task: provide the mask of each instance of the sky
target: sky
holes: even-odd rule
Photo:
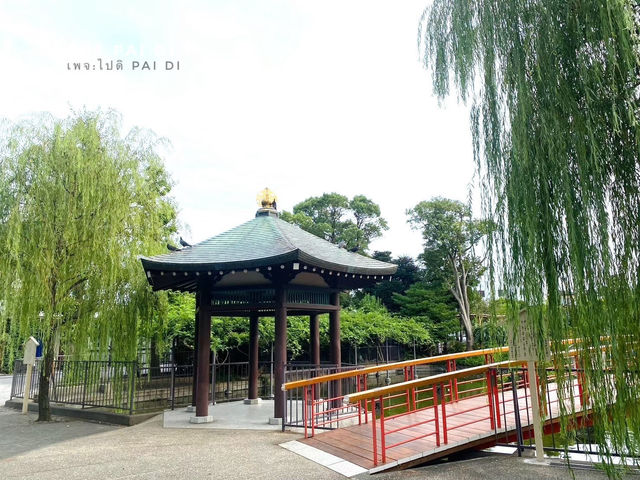
[[[417,43],[418,23],[428,0],[378,1],[374,0],[149,1],[115,1],[104,2],[3,0],[0,4],[0,63],[3,73],[0,82],[0,116],[16,121],[46,111],[61,119],[80,109],[114,109],[121,113],[125,131],[135,126],[149,129],[171,142],[161,153],[174,182],[173,195],[179,208],[182,236],[191,243],[199,242],[251,219],[257,209],[256,194],[267,186],[277,194],[279,210],[291,210],[298,201],[334,191],[350,198],[361,193],[379,204],[390,229],[370,245],[370,250],[390,250],[395,255],[418,255],[422,250],[421,235],[408,227],[406,209],[438,195],[467,202],[474,172],[467,108],[451,98],[440,106],[432,94],[430,73],[421,64]],[[105,70],[107,61],[122,60],[123,70]]]

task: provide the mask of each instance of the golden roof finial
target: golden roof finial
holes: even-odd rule
[[[259,192],[256,198],[259,205],[263,208],[269,208],[276,209],[276,205],[277,197],[268,187]]]

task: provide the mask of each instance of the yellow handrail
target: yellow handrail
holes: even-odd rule
[[[450,380],[485,373],[490,369],[495,368],[509,368],[513,366],[519,366],[527,363],[520,361],[503,361],[455,371],[439,374],[424,378],[407,381],[392,385],[380,387],[364,391],[351,394],[345,397],[345,401],[349,403],[357,403],[358,401],[379,397],[413,388],[423,387],[443,383],[448,383]]]
[[[282,390],[289,390],[331,381],[338,380],[390,370],[400,369],[412,366],[423,365],[479,356],[508,352],[509,346],[500,347],[469,351],[430,357],[387,364],[367,367],[361,369],[320,376],[314,378],[289,382],[282,385]]]

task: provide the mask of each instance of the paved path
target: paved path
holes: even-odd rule
[[[230,479],[343,479],[344,477],[280,447],[279,443],[299,438],[301,435],[281,432],[177,429],[162,428],[162,414],[135,427],[118,427],[79,421],[61,421],[44,424],[34,422],[36,416],[31,414],[27,417],[0,407],[0,476],[1,480],[36,478],[40,480],[66,479],[70,480],[81,479]]]
[[[12,410],[0,408],[0,476],[3,480],[26,479],[52,480],[57,479],[172,479],[345,479],[338,474],[280,447],[280,443],[302,438],[299,434],[264,431],[235,431],[162,428],[162,415],[134,427],[119,427],[81,421],[60,420],[44,424],[34,422],[35,415],[24,416]],[[555,478],[571,480],[571,474],[562,466],[543,467],[525,464],[522,459],[506,455],[479,456],[475,455],[460,462],[447,462],[411,470],[379,474],[373,477],[366,474],[358,476],[358,480],[453,479],[516,478],[538,480]],[[576,478],[588,480],[606,478],[599,472],[576,471]]]
[[[9,399],[11,391],[12,375],[0,375],[0,406],[3,406],[5,402]]]

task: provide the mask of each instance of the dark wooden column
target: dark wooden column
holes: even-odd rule
[[[199,292],[196,292],[195,299],[195,310],[194,333],[194,348],[192,364],[193,364],[192,396],[192,406],[195,407],[196,403],[197,377],[198,349],[198,341],[199,319],[199,302],[200,296]]]
[[[320,363],[320,348],[319,325],[319,314],[310,314],[310,363],[319,367]]]
[[[286,289],[282,286],[278,286],[275,291],[275,318],[274,373],[274,418],[282,419],[284,416],[284,393],[281,388],[284,382],[284,373],[287,356],[287,322],[286,299]]]
[[[200,289],[198,307],[198,352],[197,375],[196,406],[196,417],[204,417],[208,416],[209,383],[209,365],[211,346],[210,340],[211,330],[211,294],[209,285],[205,284]]]
[[[340,302],[339,291],[331,294],[330,303],[338,308],[330,312],[329,317],[330,352],[330,360],[331,364],[336,365],[339,371],[341,364],[341,355],[340,332]],[[342,395],[340,381],[331,381],[332,388],[331,397],[338,397]],[[340,406],[340,402],[336,400],[336,406]]]
[[[258,390],[259,344],[259,318],[256,312],[250,315],[250,334],[249,357],[249,390],[248,399],[253,400],[258,398]]]

